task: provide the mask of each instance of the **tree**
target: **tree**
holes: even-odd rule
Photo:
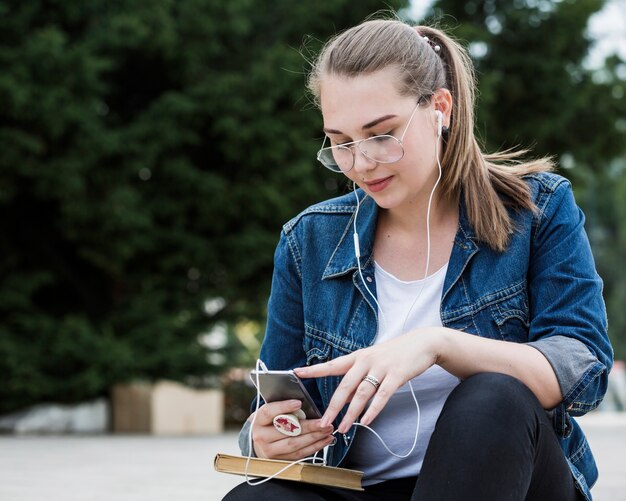
[[[621,264],[626,253],[626,197],[626,181],[623,175],[626,161],[626,103],[623,97],[626,90],[626,65],[616,56],[610,57],[602,70],[588,68],[585,63],[592,42],[585,33],[589,18],[603,7],[605,0],[517,0],[513,1],[477,0],[463,2],[437,0],[429,17],[453,32],[455,36],[468,45],[477,70],[480,91],[477,110],[478,131],[489,151],[528,146],[536,156],[553,155],[566,176],[572,180],[578,201],[587,215],[587,227],[599,272],[604,279],[611,337],[618,357],[626,358],[626,312],[623,307],[626,296],[626,271]]]
[[[206,357],[220,351],[236,359],[237,341],[220,348],[203,343],[214,323],[263,318],[272,265],[272,255],[281,224],[310,203],[336,193],[336,180],[315,165],[315,151],[319,147],[321,120],[303,93],[306,64],[299,51],[305,34],[314,35],[308,45],[313,52],[334,31],[356,23],[379,8],[400,7],[406,2],[369,0],[304,3],[281,0],[187,0],[55,2],[13,0],[0,4],[0,222],[3,236],[0,257],[0,371],[6,378],[0,389],[0,411],[9,411],[41,400],[73,401],[102,394],[112,382],[133,378],[201,378],[224,369]]]

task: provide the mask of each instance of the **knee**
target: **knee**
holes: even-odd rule
[[[259,491],[254,491],[254,487],[251,486],[245,483],[241,483],[230,491],[221,501],[249,501],[256,500],[259,496]]]
[[[500,396],[512,395],[518,398],[525,398],[527,392],[531,392],[526,385],[518,379],[510,375],[494,372],[486,372],[473,375],[462,382],[461,385],[471,387],[481,393],[497,398]]]
[[[308,499],[307,494],[307,484],[280,480],[271,480],[251,485],[244,483],[240,484],[233,489],[224,497],[222,501],[256,501],[259,499],[265,499],[269,500],[280,499],[284,501],[295,499]]]
[[[529,417],[543,409],[532,392],[520,380],[508,375],[497,373],[480,373],[466,379],[457,386],[448,399],[444,408],[449,407],[452,412],[457,415],[474,415],[487,419],[492,419],[500,422],[512,420],[519,421],[525,416]]]

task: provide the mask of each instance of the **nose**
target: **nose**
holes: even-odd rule
[[[354,164],[353,169],[357,172],[366,172],[376,167],[377,162],[373,160],[366,156],[360,148],[360,145],[357,145],[353,150],[354,160]]]

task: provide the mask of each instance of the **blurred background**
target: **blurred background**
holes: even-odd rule
[[[611,337],[618,360],[626,357],[626,62],[626,3],[622,0],[327,0],[312,2],[288,0],[66,0],[0,0],[0,413],[5,431],[15,431],[19,418],[41,404],[74,405],[100,401],[109,417],[116,385],[173,381],[189,389],[218,391],[224,402],[220,426],[237,427],[247,414],[252,391],[244,382],[262,341],[274,250],[282,224],[312,203],[346,192],[344,180],[317,164],[314,156],[322,141],[322,120],[303,88],[309,61],[328,37],[382,9],[395,11],[403,18],[441,25],[469,47],[479,78],[477,131],[487,150],[528,146],[536,156],[553,155],[574,187],[577,199],[587,216],[587,227],[599,273],[604,278]],[[619,390],[611,406],[624,409]],[[115,417],[103,424],[103,430],[115,429]]]

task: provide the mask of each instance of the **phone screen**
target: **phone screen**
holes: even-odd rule
[[[257,374],[259,383],[259,391],[261,395],[266,402],[271,402],[295,399],[302,401],[302,409],[307,418],[320,418],[322,415],[316,406],[313,400],[300,379],[293,371],[252,371],[250,377],[256,387]]]

